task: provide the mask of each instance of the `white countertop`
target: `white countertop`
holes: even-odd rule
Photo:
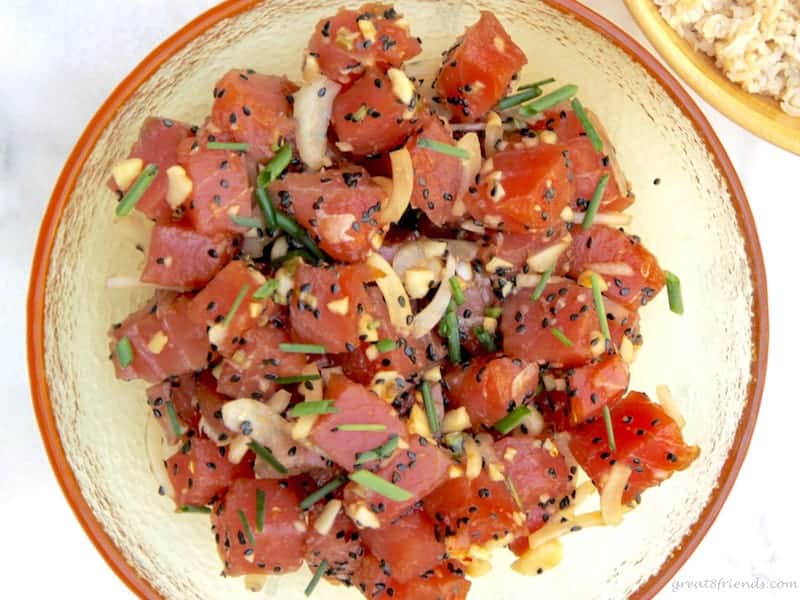
[[[0,403],[0,512],[3,516],[0,562],[3,578],[1,598],[84,598],[132,598],[131,592],[118,580],[89,542],[63,498],[45,456],[30,402],[24,351],[24,307],[31,256],[42,213],[62,164],[89,119],[115,86],[156,44],[214,2],[210,0],[132,0],[124,3],[93,0],[4,0],[0,9],[0,295],[0,356],[5,392]],[[797,558],[799,533],[797,499],[786,485],[795,477],[797,447],[791,443],[800,423],[800,400],[793,376],[800,332],[794,289],[798,290],[795,242],[800,204],[798,177],[800,158],[755,138],[701,101],[702,108],[722,140],[743,181],[759,229],[768,273],[771,329],[769,375],[751,450],[727,503],[703,543],[658,598],[713,598],[714,590],[675,589],[679,583],[719,578],[745,582],[796,581],[793,591],[723,591],[718,598],[800,598],[800,571]],[[647,45],[620,0],[590,0],[586,1]]]

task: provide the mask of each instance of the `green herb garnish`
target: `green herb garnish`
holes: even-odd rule
[[[271,297],[278,288],[279,282],[275,279],[270,279],[260,286],[253,295],[251,299],[258,300],[263,300]]]
[[[595,307],[600,325],[601,331],[605,339],[610,340],[611,337],[602,295],[599,276],[595,273],[591,273],[591,278],[592,290]]]
[[[150,163],[143,169],[123,196],[116,208],[116,215],[122,217],[128,215],[133,209],[158,175],[159,169],[156,164]]]
[[[669,271],[664,271],[666,281],[669,306],[671,311],[677,314],[682,315],[684,311],[681,286],[680,280],[677,275]]]
[[[171,427],[174,433],[177,437],[181,437],[184,433],[184,430],[181,424],[177,415],[176,410],[172,401],[168,401],[165,403],[165,407]]]
[[[250,286],[249,284],[244,284],[240,290],[227,314],[222,322],[222,327],[227,328],[230,324],[245,298]]]
[[[274,382],[279,385],[287,385],[299,383],[303,383],[309,381],[315,381],[321,379],[321,375],[317,374],[310,374],[306,375],[298,375],[278,377],[274,379]]]
[[[338,412],[337,408],[333,406],[333,400],[320,400],[318,401],[307,401],[299,403],[292,407],[288,412],[288,416],[297,418],[298,417],[310,415],[329,414],[333,414]]]
[[[582,226],[585,229],[589,229],[594,221],[609,180],[609,174],[605,173],[599,180],[583,219]]]
[[[188,513],[192,513],[207,514],[211,513],[211,509],[209,507],[205,506],[188,505],[184,505],[179,508],[179,512]]]
[[[399,444],[399,437],[397,434],[393,434],[385,443],[371,450],[361,452],[356,454],[355,465],[360,465],[375,460],[382,460],[390,457]]]
[[[563,344],[568,347],[573,346],[573,342],[564,334],[562,330],[556,327],[550,329],[551,334]]]
[[[531,296],[531,300],[536,301],[540,298],[554,270],[554,266],[552,266],[543,272]]]
[[[265,221],[265,224],[268,232],[272,233],[277,226],[276,212],[274,206],[265,189],[261,186],[257,186],[255,191],[256,193],[256,199]]]
[[[456,305],[462,305],[465,301],[463,292],[458,276],[453,276],[449,278],[449,282],[452,293],[453,300],[455,301]]]
[[[414,497],[412,493],[396,485],[389,482],[377,475],[369,471],[361,469],[348,475],[350,480],[385,497],[390,500],[398,502],[403,502],[409,500]]]
[[[473,328],[473,333],[479,342],[487,352],[495,352],[496,350],[495,336],[491,334],[482,326],[477,326]]]
[[[386,431],[387,427],[385,424],[344,424],[336,426],[336,431],[353,432],[379,432]]]
[[[576,94],[579,88],[575,85],[569,84],[561,87],[522,106],[519,110],[520,114],[527,116],[532,116],[556,105],[570,98]]]
[[[417,147],[426,149],[443,154],[453,156],[467,161],[470,157],[469,152],[462,148],[449,144],[444,143],[424,137],[419,137],[417,140]]]
[[[262,532],[264,527],[265,517],[265,492],[261,489],[257,489],[256,494],[256,528],[258,532]]]
[[[396,342],[391,339],[386,338],[382,339],[375,343],[375,346],[379,353],[383,353],[388,352],[394,350],[397,346]]]
[[[288,469],[281,463],[278,460],[269,449],[263,446],[254,440],[251,440],[247,445],[254,453],[265,461],[278,472],[284,475],[288,473]]]
[[[522,90],[532,88],[537,88],[548,84],[553,83],[557,80],[551,77],[546,79],[518,86],[517,90]]]
[[[458,321],[454,302],[451,300],[445,316],[446,333],[447,337],[449,358],[453,364],[457,364],[461,362],[461,354],[460,333],[458,325]]]
[[[340,487],[345,483],[345,479],[342,477],[338,477],[319,488],[300,502],[300,509],[307,510],[319,501],[326,497],[326,496]]]
[[[282,352],[291,353],[320,354],[326,354],[327,352],[324,346],[317,344],[287,343],[280,343],[279,347]]]
[[[484,316],[497,319],[502,315],[503,311],[502,307],[486,307],[484,310]]]
[[[507,434],[521,424],[524,419],[532,413],[531,409],[523,405],[517,406],[509,413],[495,424],[494,428],[503,435]]]
[[[238,508],[237,513],[240,521],[244,530],[245,534],[251,545],[255,546],[255,539],[252,532],[246,516],[242,510]]]
[[[230,218],[233,223],[239,226],[249,228],[258,228],[262,226],[262,224],[257,218],[253,217],[241,217],[237,215],[230,215]]]
[[[531,86],[503,98],[497,103],[496,107],[498,111],[503,111],[538,97],[542,94],[542,90],[537,86]]]
[[[238,152],[244,152],[248,151],[250,144],[248,143],[230,142],[226,142],[210,141],[206,144],[206,148],[210,150],[226,150]]]
[[[279,178],[282,173],[284,172],[291,162],[292,156],[292,148],[290,144],[283,144],[273,157],[264,167],[260,172],[258,176],[258,185],[263,188]]]
[[[430,430],[435,434],[440,431],[440,425],[430,386],[427,381],[423,381],[421,385],[421,390],[426,414]]]
[[[134,359],[134,351],[130,340],[127,336],[123,336],[116,344],[116,351],[118,362],[121,368],[126,368],[131,365]]]
[[[605,423],[606,431],[608,439],[609,447],[612,452],[616,451],[616,446],[614,433],[611,418],[610,411],[607,405],[603,405],[603,416]]]
[[[596,152],[602,152],[603,148],[603,142],[594,126],[588,116],[584,108],[578,98],[573,98],[571,105],[576,115],[580,121],[592,145]]]
[[[317,568],[312,578],[309,583],[305,589],[304,593],[307,597],[311,595],[321,579],[328,567],[328,563],[327,559],[323,559]]]

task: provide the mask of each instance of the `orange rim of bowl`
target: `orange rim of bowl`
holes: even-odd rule
[[[44,336],[45,291],[51,256],[57,232],[62,216],[84,164],[103,131],[123,104],[161,65],[189,42],[223,20],[237,15],[259,4],[258,0],[227,0],[194,19],[153,50],[117,87],[90,121],[69,157],[57,181],[43,219],[34,255],[27,305],[27,353],[33,405],[47,454],[59,484],[77,519],[96,548],[112,569],[131,590],[142,598],[157,600],[162,597],[126,559],[99,522],[81,492],[80,487],[66,457],[59,435],[46,378]],[[716,518],[732,487],[748,449],[762,396],[767,363],[768,325],[766,276],[755,224],[740,181],[720,141],[697,105],[664,66],[637,42],[615,25],[575,0],[543,0],[549,5],[571,16],[608,39],[625,52],[655,78],[692,122],[725,179],[745,242],[754,288],[752,325],[753,329],[753,351],[747,401],[730,451],[708,503],[683,539],[660,567],[630,598],[651,598],[671,579],[699,544]]]

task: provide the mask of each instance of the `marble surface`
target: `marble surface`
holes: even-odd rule
[[[93,0],[5,0],[0,7],[0,291],[1,372],[5,386],[0,405],[0,514],[4,514],[0,558],[4,579],[0,596],[10,598],[84,597],[131,598],[131,594],[104,563],[82,531],[61,494],[44,453],[30,403],[24,352],[25,297],[32,252],[42,213],[61,166],[89,118],[113,88],[161,39],[214,3],[210,0],[132,0],[122,3]],[[795,465],[793,440],[800,422],[800,401],[793,377],[799,330],[794,292],[797,288],[794,241],[798,204],[797,171],[800,159],[750,135],[700,100],[700,104],[725,145],[745,185],[760,233],[769,277],[769,305],[772,323],[769,373],[761,413],[750,452],[728,501],[704,542],[659,597],[699,598],[716,594],[723,598],[800,598],[800,572],[797,559],[799,527],[792,483]],[[645,42],[620,0],[592,0],[585,2]],[[755,579],[767,589],[731,589],[735,582],[752,583]],[[725,590],[697,589],[713,580],[725,580]],[[795,581],[793,590],[768,589],[779,581]]]

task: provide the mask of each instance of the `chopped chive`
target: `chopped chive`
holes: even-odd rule
[[[250,287],[250,284],[244,284],[240,290],[227,314],[222,322],[222,327],[228,327],[233,319],[236,313],[239,309]]]
[[[603,405],[603,416],[605,424],[608,439],[609,447],[612,452],[616,451],[616,446],[614,433],[611,418],[610,411],[607,405]]]
[[[555,266],[551,266],[543,273],[537,283],[531,296],[531,300],[536,301],[540,298],[551,276]]]
[[[398,502],[403,502],[409,500],[414,497],[412,493],[396,485],[389,482],[377,475],[367,470],[362,469],[349,474],[350,480],[383,496],[390,500]]]
[[[310,415],[331,414],[338,412],[337,408],[332,405],[334,400],[321,400],[317,401],[307,401],[299,403],[292,407],[288,412],[288,416],[293,417],[298,417]]]
[[[377,432],[386,431],[387,427],[385,424],[344,424],[336,426],[336,430],[348,432]]]
[[[561,87],[522,106],[519,110],[521,115],[528,116],[532,116],[556,105],[570,98],[576,94],[579,88],[575,85],[569,84]]]
[[[230,142],[226,142],[210,141],[206,144],[206,148],[210,150],[226,150],[233,151],[244,152],[248,151],[250,144],[248,143]]]
[[[376,342],[375,346],[379,353],[383,353],[388,352],[393,350],[397,347],[397,343],[391,339],[385,338]]]
[[[269,162],[265,166],[258,175],[258,183],[261,188],[266,187],[272,182],[278,179],[289,165],[292,158],[292,146],[284,143]]]
[[[355,465],[360,465],[375,460],[382,460],[390,457],[399,444],[399,437],[397,434],[393,434],[385,443],[369,451],[361,452],[356,454]]]
[[[603,196],[609,180],[609,174],[605,173],[598,182],[588,207],[585,213],[582,225],[583,229],[587,229],[590,228],[596,216]]]
[[[279,347],[282,352],[291,353],[320,354],[326,354],[327,352],[324,346],[317,344],[287,343],[280,343]]]
[[[305,249],[291,249],[286,254],[271,261],[273,266],[278,267],[296,258],[300,258],[308,264],[315,264],[318,259]]]
[[[122,217],[128,215],[133,209],[150,186],[158,174],[159,169],[156,164],[150,163],[143,169],[123,196],[116,208],[116,215]]]
[[[328,567],[328,563],[327,559],[323,559],[317,568],[312,578],[309,583],[305,589],[304,593],[307,597],[311,595],[321,579]]]
[[[259,228],[262,224],[257,218],[253,217],[241,217],[237,215],[230,215],[230,218],[233,223],[239,226],[250,228]]]
[[[340,487],[345,483],[345,479],[342,477],[337,477],[315,491],[302,500],[299,505],[301,509],[306,510],[310,508],[319,501],[326,497],[326,496]]]
[[[429,383],[426,381],[422,381],[421,388],[426,415],[431,432],[435,434],[440,431],[440,426]]]
[[[523,405],[518,405],[511,412],[497,422],[494,427],[497,431],[504,435],[511,431],[521,424],[524,419],[532,413],[531,409]]]
[[[677,314],[682,315],[684,311],[681,286],[680,280],[677,275],[669,271],[664,271],[667,287],[667,292],[670,310]]]
[[[465,160],[470,159],[470,154],[465,149],[449,144],[444,143],[424,137],[419,137],[417,140],[417,147],[452,156]]]
[[[447,332],[448,349],[449,357],[452,363],[457,364],[461,362],[461,352],[460,335],[455,307],[452,299],[445,316]]]
[[[179,508],[179,512],[188,513],[192,513],[209,514],[212,510],[206,506],[188,505],[184,505]]]
[[[497,103],[496,108],[500,111],[508,109],[533,99],[541,95],[542,91],[539,87],[531,86],[514,94],[504,97]]]
[[[177,437],[181,437],[184,433],[184,430],[179,420],[177,415],[176,410],[172,401],[168,401],[165,403],[165,407],[171,427],[174,433]]]
[[[265,492],[261,489],[257,489],[256,494],[256,528],[258,532],[262,532],[264,527],[265,517]]]
[[[452,296],[457,306],[463,304],[465,300],[462,288],[459,280],[457,276],[452,276],[449,280],[450,288],[451,286]]]
[[[509,476],[504,477],[504,481],[515,503],[520,511],[525,512],[522,502],[515,485]]]
[[[461,432],[453,432],[444,435],[444,442],[457,457],[463,454],[464,450],[464,434]]]
[[[497,319],[502,315],[503,311],[502,307],[486,307],[484,310],[484,316]]]
[[[321,379],[321,375],[317,374],[310,374],[306,375],[298,375],[290,376],[278,377],[273,381],[279,385],[287,385],[299,383],[303,383],[309,381],[315,381]]]
[[[288,473],[287,468],[282,464],[278,460],[269,449],[263,446],[254,440],[252,440],[246,445],[258,456],[264,460],[278,472],[284,475]]]
[[[260,186],[256,186],[256,199],[265,221],[266,228],[271,234],[277,226],[276,212],[274,206],[265,189]]]
[[[278,289],[279,283],[276,279],[270,279],[260,286],[253,295],[251,299],[258,300],[263,300],[271,297],[273,293]]]
[[[538,88],[544,85],[556,82],[555,78],[550,77],[546,79],[518,86],[517,90],[522,90],[532,88]]]
[[[240,521],[244,530],[245,534],[251,545],[255,546],[255,539],[252,532],[246,516],[242,510],[238,508],[237,513]]]
[[[562,330],[556,327],[550,329],[551,334],[559,340],[563,344],[568,347],[573,346],[573,342],[564,334]]]
[[[121,368],[126,368],[133,362],[134,356],[133,348],[129,338],[124,336],[117,342],[116,347],[117,358]]]
[[[582,125],[596,152],[602,152],[603,148],[603,142],[593,124],[589,118],[583,106],[577,97],[571,101],[572,108]]]
[[[491,334],[482,326],[477,326],[473,328],[473,333],[486,351],[491,353],[496,351],[495,337]]]
[[[601,290],[599,276],[595,273],[591,273],[591,280],[594,303],[601,329],[601,331],[605,339],[610,340],[611,338]]]
[[[282,212],[275,212],[276,226],[284,231],[307,248],[318,260],[325,260],[325,256],[318,247],[316,243],[312,240],[307,231],[304,229],[291,217]]]

